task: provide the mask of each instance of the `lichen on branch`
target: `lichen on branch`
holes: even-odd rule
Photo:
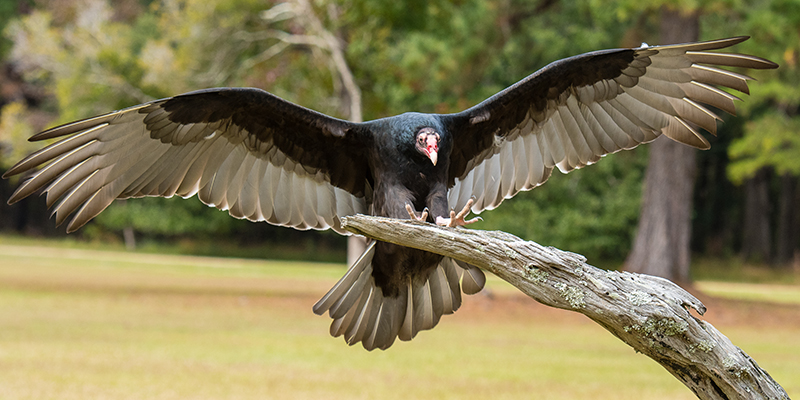
[[[341,226],[349,231],[375,239],[432,252],[473,264],[500,277],[542,304],[582,313],[609,331],[637,351],[653,359],[682,382],[701,399],[789,399],[785,390],[751,358],[709,323],[691,315],[689,310],[694,308],[701,316],[707,309],[699,300],[671,281],[650,275],[601,270],[588,264],[583,256],[523,240],[504,232],[448,228],[422,222],[357,215],[342,218]]]

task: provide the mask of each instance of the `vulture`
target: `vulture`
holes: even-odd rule
[[[701,150],[711,146],[700,130],[716,134],[718,109],[734,115],[737,97],[720,87],[747,93],[749,77],[718,66],[767,70],[778,65],[755,56],[715,51],[746,41],[746,36],[704,42],[596,51],[556,61],[467,110],[451,114],[407,113],[360,123],[338,119],[307,109],[255,88],[217,88],[194,91],[51,128],[31,137],[30,141],[61,139],[19,161],[3,177],[24,174],[25,179],[9,199],[12,204],[42,189],[59,225],[69,219],[66,231],[76,231],[117,199],[147,196],[198,196],[203,203],[227,211],[234,217],[305,230],[333,230],[346,236],[339,218],[359,213],[402,219],[416,219],[451,227],[470,224],[465,215],[497,207],[503,200],[543,184],[555,167],[564,173],[597,162],[602,156],[652,141],[661,135]],[[410,341],[419,331],[434,328],[443,314],[451,314],[461,306],[461,292],[472,294],[482,290],[485,280],[480,268],[436,254],[373,240],[337,284],[314,305],[313,312],[331,316],[330,333],[352,345],[360,342],[366,350],[389,348],[397,338]]]

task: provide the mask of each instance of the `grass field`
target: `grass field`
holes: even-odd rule
[[[411,342],[399,342],[386,352],[368,352],[328,336],[329,318],[313,315],[310,307],[344,273],[344,265],[171,256],[38,246],[0,238],[0,399],[449,399],[517,399],[691,399],[695,396],[657,364],[642,356],[581,315],[545,307],[521,295],[496,278],[489,281],[490,295],[468,296],[457,314],[443,318],[436,330],[423,332]],[[737,283],[702,282],[697,286],[720,297],[701,296],[709,308],[706,318],[755,359],[795,398],[800,398],[800,285],[767,286]],[[778,301],[768,293],[779,293]]]

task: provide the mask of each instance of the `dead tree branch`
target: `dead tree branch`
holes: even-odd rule
[[[788,399],[788,395],[780,385],[750,357],[710,324],[691,315],[689,310],[694,309],[701,315],[707,310],[699,300],[669,280],[649,275],[602,270],[587,264],[583,256],[522,240],[508,233],[438,227],[433,224],[358,215],[343,218],[340,225],[352,232],[376,239],[437,253],[475,265],[500,277],[542,304],[583,313],[639,352],[655,360],[689,388],[701,399]]]

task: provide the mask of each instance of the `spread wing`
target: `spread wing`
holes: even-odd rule
[[[663,134],[676,141],[702,149],[709,149],[709,143],[699,132],[700,127],[715,135],[718,116],[703,104],[734,114],[737,97],[717,88],[721,86],[748,93],[747,76],[717,68],[721,66],[761,69],[776,68],[776,64],[758,57],[707,51],[728,47],[744,41],[747,36],[706,42],[592,52],[555,62],[479,104],[461,113],[442,116],[454,138],[449,177],[449,205],[460,210],[471,196],[477,197],[472,212],[491,209],[523,190],[529,190],[545,182],[555,166],[565,173],[596,162],[604,155],[651,141]]]
[[[339,226],[339,217],[368,211],[372,178],[365,161],[362,136],[368,134],[356,124],[332,118],[290,103],[259,89],[218,88],[193,92],[136,106],[53,128],[33,136],[31,141],[65,137],[59,141],[25,158],[9,170],[4,177],[34,170],[8,201],[13,203],[43,188],[47,195],[47,206],[53,208],[59,224],[73,214],[66,231],[74,231],[104,210],[114,199],[147,196],[198,196],[204,203],[228,211],[232,216],[302,229],[332,229],[345,234]]]

